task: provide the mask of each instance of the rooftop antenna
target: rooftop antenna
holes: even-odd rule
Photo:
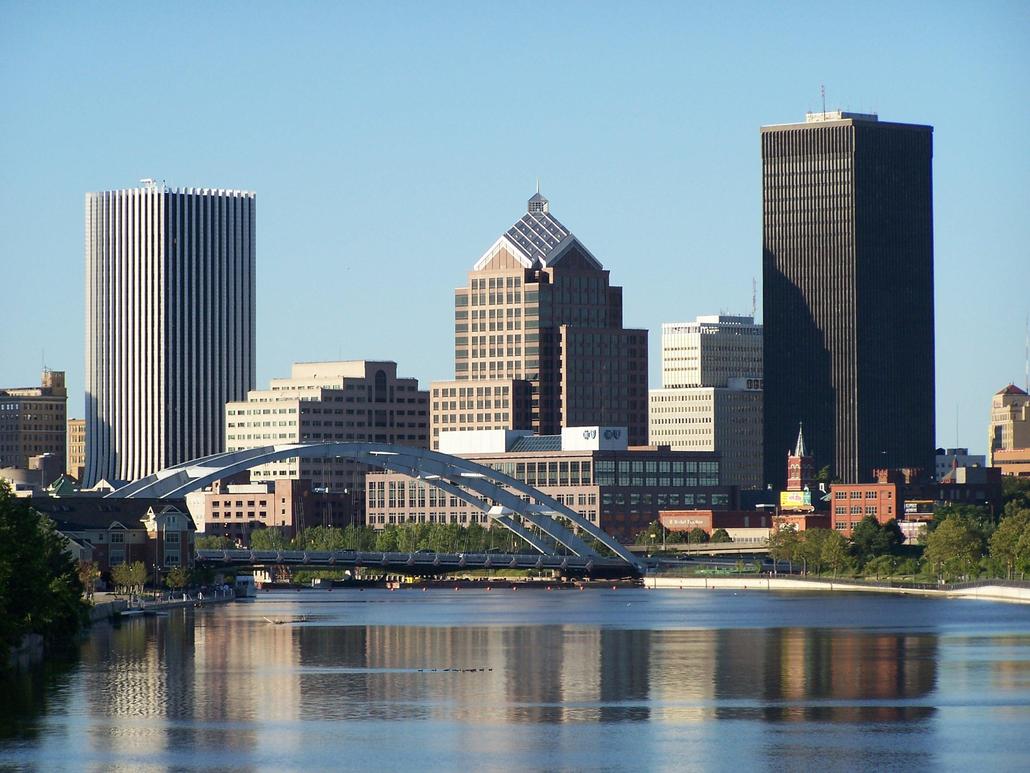
[[[825,86],[821,83],[820,87],[822,102],[822,115],[825,120],[826,114]]]
[[[752,320],[753,322],[756,316],[757,300],[757,282],[755,277],[753,277],[752,284],[752,305],[751,312]]]
[[[536,193],[539,194],[540,192],[540,179],[538,176],[536,179]]]
[[[1030,392],[1030,314],[1028,314],[1026,324],[1025,349],[1025,391]]]

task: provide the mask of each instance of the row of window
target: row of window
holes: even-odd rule
[[[862,499],[864,494],[864,499],[875,499],[879,496],[879,492],[875,490],[869,490],[865,491],[857,490],[846,491],[838,490],[834,492],[834,498],[839,500],[846,499]],[[883,493],[887,499],[891,499],[893,492],[888,490]]]

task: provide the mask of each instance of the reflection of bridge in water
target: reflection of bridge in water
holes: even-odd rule
[[[425,577],[476,569],[510,569],[552,571],[564,576],[575,577],[619,578],[636,575],[636,569],[620,558],[612,558],[569,555],[472,553],[382,552],[345,550],[337,551],[244,550],[196,550],[196,561],[199,565],[216,566],[290,566],[294,568],[347,569],[364,568],[383,573],[412,575]]]
[[[517,568],[535,568],[536,563],[557,559],[570,572],[585,575],[626,576],[643,574],[641,563],[621,543],[572,509],[523,482],[491,468],[439,452],[412,447],[362,442],[322,442],[279,445],[222,453],[176,465],[129,484],[107,495],[111,497],[179,498],[229,476],[269,462],[292,458],[341,458],[400,473],[433,486],[478,508],[492,523],[509,530],[535,551],[530,554],[506,554],[503,559],[487,554],[438,554],[426,565],[425,554],[391,553],[359,553],[318,554],[327,566],[373,565],[378,555],[378,566],[414,574],[433,573],[469,568],[488,568],[503,560]],[[202,562],[244,563],[255,559],[232,558],[218,550],[219,559],[203,553]],[[303,551],[283,551],[283,563],[305,563]],[[603,557],[584,537],[594,540],[615,557]],[[315,563],[314,553],[307,553],[307,563]],[[528,561],[535,566],[521,566]]]

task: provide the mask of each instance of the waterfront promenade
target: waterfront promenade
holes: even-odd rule
[[[649,589],[726,589],[743,591],[825,591],[860,592],[947,598],[975,599],[1030,604],[1030,583],[1007,583],[1003,581],[984,581],[956,584],[939,588],[927,585],[897,585],[865,582],[858,580],[821,578],[811,579],[772,576],[734,577],[666,577],[652,575],[645,578],[644,585]]]

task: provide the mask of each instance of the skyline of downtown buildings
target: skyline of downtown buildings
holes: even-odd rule
[[[144,188],[87,195],[87,480],[129,479],[225,448],[221,418],[226,402],[243,399],[254,384],[254,293],[253,194],[205,189],[173,191],[149,182]],[[468,286],[455,291],[455,381],[432,383],[432,439],[442,430],[490,426],[523,427],[546,433],[571,425],[599,424],[628,426],[633,443],[647,443],[647,330],[621,330],[621,287],[610,286],[601,263],[549,212],[549,201],[538,193],[530,199],[526,214],[475,263]],[[811,383],[831,377],[807,356],[831,339],[855,339],[854,327],[832,332],[820,320],[820,308],[854,314],[856,295],[817,301],[819,279],[834,275],[836,256],[817,247],[809,255],[816,293],[783,317],[783,298],[767,275],[763,284],[766,320],[776,320],[766,347],[774,346],[779,363],[796,361]],[[822,466],[829,462],[818,446],[835,448],[832,464],[845,477],[857,475],[853,449],[842,455],[838,435],[852,444],[871,433],[869,424],[848,434],[828,424],[825,398],[811,399],[803,409],[782,408],[783,394],[773,387],[774,412],[765,419],[792,433],[803,419]],[[812,181],[807,190],[820,204],[806,217],[844,222],[845,210],[827,210],[825,193],[861,181],[858,192],[875,204],[880,193],[868,174],[842,170]],[[906,391],[905,408],[921,403],[933,412],[932,297],[928,307],[929,353],[929,380],[922,366]],[[891,176],[911,161],[912,150],[893,147],[877,161],[849,161],[834,150],[832,164],[850,163]],[[880,274],[910,243],[890,254],[894,233],[866,216],[863,235],[879,238]],[[932,241],[907,268],[910,286],[932,287]],[[884,317],[874,309],[896,307],[893,288],[882,283],[861,300],[866,319]],[[484,410],[484,394],[457,394],[486,386],[503,395],[503,411]],[[766,482],[776,482],[780,459],[766,434]],[[909,434],[929,458],[933,447],[932,415],[929,425]],[[803,131],[856,123],[852,115],[824,116],[821,125],[798,124]],[[863,136],[895,126],[864,115],[858,121]],[[918,455],[910,451],[885,454],[876,459],[907,465]],[[904,349],[894,346],[890,367],[904,367]],[[783,339],[805,342],[784,358]],[[828,163],[821,145],[805,163]],[[864,444],[864,459],[872,445],[889,446],[881,436]],[[852,250],[850,261],[861,269],[869,261]],[[818,342],[810,334],[822,325],[828,338]],[[879,387],[896,384],[880,373]],[[881,347],[887,326],[876,329]],[[931,204],[923,210],[932,228]],[[763,139],[775,127],[763,127]]]

